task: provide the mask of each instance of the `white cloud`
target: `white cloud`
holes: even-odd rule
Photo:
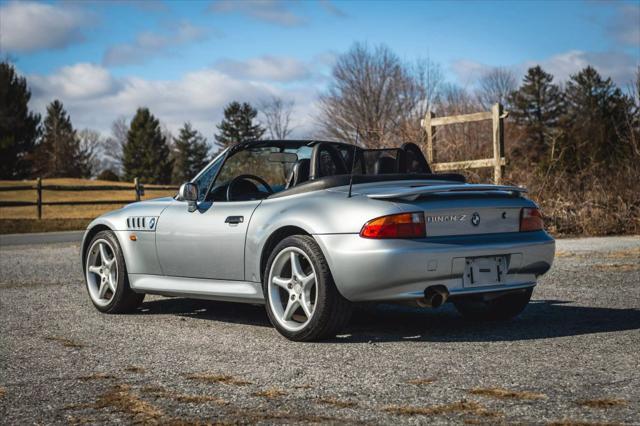
[[[132,43],[115,45],[108,48],[103,57],[103,64],[109,66],[114,66],[132,64],[140,64],[145,62],[154,57],[161,55],[173,47],[189,43],[203,40],[208,36],[208,32],[204,29],[193,25],[188,22],[183,21],[176,26],[168,30],[166,34],[160,34],[152,32],[141,32]]]
[[[634,57],[626,53],[618,51],[602,52],[587,52],[579,50],[572,50],[538,60],[532,60],[517,64],[510,67],[520,79],[526,72],[528,68],[539,65],[547,72],[553,75],[555,82],[563,82],[568,80],[570,76],[577,73],[589,65],[593,66],[604,78],[611,77],[614,82],[623,88],[633,81],[637,68],[640,64],[640,57]],[[461,85],[473,85],[485,73],[494,67],[479,62],[468,60],[456,60],[451,65],[451,69]]]
[[[290,10],[287,3],[281,0],[246,0],[242,1],[232,0],[218,0],[213,2],[209,8],[210,11],[218,13],[240,13],[255,19],[287,27],[297,26],[305,23],[305,19],[297,15]]]
[[[0,6],[0,50],[12,52],[31,52],[46,49],[63,48],[73,43],[83,40],[82,30],[89,20],[85,13],[76,8],[67,6],[63,7],[51,4],[26,1],[13,1]]]
[[[176,80],[148,80],[132,77],[114,78],[106,68],[92,64],[77,64],[59,70],[51,76],[33,75],[27,77],[33,91],[31,107],[42,114],[53,99],[60,99],[69,113],[75,128],[92,128],[106,135],[110,130],[111,122],[121,116],[131,118],[138,107],[147,106],[174,135],[184,122],[189,121],[212,142],[216,124],[222,119],[224,107],[233,100],[246,101],[255,105],[273,95],[295,100],[294,123],[297,127],[296,134],[301,137],[309,135],[313,125],[311,114],[314,107],[315,89],[306,85],[302,88],[285,90],[277,85],[239,79],[214,69],[203,69],[189,73]]]
[[[605,78],[611,77],[617,84],[623,87],[634,81],[634,76],[637,68],[640,64],[640,58],[634,58],[626,53],[618,52],[587,52],[576,50],[555,55],[541,61],[529,61],[524,64],[523,69],[539,64],[545,70],[553,75],[556,81],[565,81],[569,79],[572,74],[575,74],[587,66],[590,65],[597,69],[600,74]]]
[[[228,59],[217,62],[216,67],[226,73],[244,79],[278,81],[283,82],[301,80],[309,78],[311,74],[310,68],[304,63],[294,58],[288,57],[279,57],[266,55],[259,57],[249,59],[245,61],[232,60]]]

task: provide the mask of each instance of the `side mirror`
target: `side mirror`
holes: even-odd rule
[[[181,185],[178,193],[180,199],[188,202],[188,207],[190,212],[195,211],[197,207],[198,193],[198,188],[196,184],[188,182]]]

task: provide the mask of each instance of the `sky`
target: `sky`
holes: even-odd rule
[[[32,92],[31,107],[42,114],[53,99],[62,100],[76,128],[91,128],[108,135],[112,121],[120,117],[131,118],[139,106],[147,106],[173,134],[188,120],[211,141],[225,105],[233,100],[246,101],[256,105],[274,95],[295,102],[293,117],[296,137],[310,137],[314,132],[318,96],[326,89],[335,59],[358,41],[373,47],[384,43],[407,63],[426,58],[440,65],[447,81],[471,89],[480,77],[493,67],[507,67],[521,78],[528,67],[539,64],[561,82],[590,63],[621,86],[629,85],[640,62],[640,1],[363,1],[313,0],[301,1],[259,0],[170,1],[130,0],[94,1],[0,1],[0,58],[10,60],[27,79]]]

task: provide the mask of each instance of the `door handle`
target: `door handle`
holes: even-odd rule
[[[244,217],[242,216],[228,216],[225,221],[225,223],[232,224],[236,224],[243,223],[244,221]]]

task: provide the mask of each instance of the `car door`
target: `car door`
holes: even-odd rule
[[[186,201],[175,200],[161,213],[156,230],[156,245],[159,260],[164,274],[170,276],[227,280],[244,280],[244,248],[246,231],[252,215],[262,200],[238,201],[227,202],[221,201],[207,201],[199,203],[195,211],[190,212]]]

